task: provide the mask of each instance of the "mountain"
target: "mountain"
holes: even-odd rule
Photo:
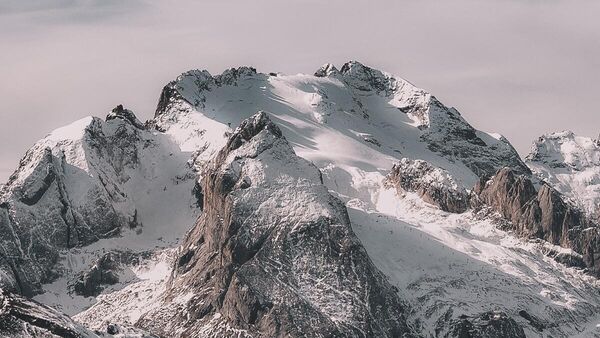
[[[271,122],[266,113],[260,112],[243,122],[230,136],[225,146],[211,162],[203,180],[204,212],[183,242],[165,296],[165,304],[141,318],[141,325],[165,336],[173,334],[185,336],[202,335],[224,337],[237,337],[240,329],[248,337],[323,336],[358,337],[366,336],[387,337],[413,336],[404,316],[406,310],[396,291],[375,267],[351,229],[349,218],[343,203],[328,193],[318,169],[311,163],[297,156],[277,126]],[[182,304],[176,300],[193,295],[187,303]]]
[[[591,138],[579,136],[569,131],[563,131],[542,136],[536,141],[526,159],[528,165],[535,173],[541,179],[549,183],[583,210],[597,219],[600,215],[600,141]]]
[[[68,317],[60,313],[55,310],[20,296],[4,291],[0,296],[0,336],[5,337],[23,338],[36,337],[98,338],[102,336],[88,330]]]
[[[61,311],[91,331],[121,335],[264,337],[268,336],[403,337],[496,337],[599,336],[600,295],[597,291],[595,238],[596,224],[590,212],[556,182],[542,179],[530,156],[525,164],[505,137],[475,129],[453,108],[447,107],[429,93],[396,76],[351,61],[338,68],[328,63],[311,75],[262,74],[251,67],[232,68],[215,77],[203,69],[186,72],[164,87],[153,119],[142,124],[131,111],[119,105],[103,119],[89,117],[53,132],[30,149],[0,193],[1,286]]]
[[[175,242],[168,230],[162,228],[164,223],[189,224],[194,220],[194,208],[188,207],[197,204],[191,192],[195,183],[193,171],[187,163],[188,157],[171,141],[162,135],[146,130],[131,112],[119,106],[107,116],[106,121],[91,117],[82,119],[68,126],[55,130],[32,147],[21,161],[18,168],[2,189],[0,200],[0,255],[8,277],[2,279],[3,286],[30,295],[41,292],[41,285],[63,274],[58,263],[64,250],[85,247],[101,239],[140,233],[136,238],[151,240],[161,237],[159,245],[168,246]],[[115,248],[139,249],[152,248],[156,244],[125,240],[112,242]]]

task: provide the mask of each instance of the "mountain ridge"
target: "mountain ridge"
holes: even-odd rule
[[[593,279],[580,266],[568,267],[555,262],[583,254],[538,239],[518,238],[506,230],[506,217],[496,213],[490,200],[481,209],[470,206],[477,186],[492,180],[507,166],[516,175],[537,180],[506,138],[476,130],[453,108],[446,107],[432,95],[402,79],[352,61],[338,69],[329,63],[312,75],[263,74],[250,67],[233,68],[213,77],[208,71],[193,70],[182,74],[163,88],[154,118],[142,124],[129,109],[117,105],[104,120],[89,117],[50,134],[34,148],[1,193],[0,225],[10,231],[46,219],[46,210],[60,215],[65,207],[58,204],[41,205],[68,195],[75,220],[81,215],[111,214],[95,207],[96,195],[115,216],[114,231],[103,238],[69,244],[71,236],[59,236],[61,245],[47,245],[52,261],[40,263],[26,255],[3,260],[0,269],[8,275],[33,276],[30,295],[42,303],[55,306],[94,330],[121,327],[124,332],[134,327],[160,332],[163,328],[153,326],[153,315],[172,309],[179,317],[171,325],[182,324],[181,336],[214,320],[239,332],[283,332],[258,318],[271,311],[248,305],[252,299],[240,283],[234,284],[230,294],[243,297],[225,307],[221,295],[199,307],[204,292],[190,286],[194,283],[174,271],[194,260],[187,252],[203,237],[192,236],[221,218],[205,216],[218,205],[211,201],[218,189],[204,183],[221,174],[223,186],[236,189],[234,203],[222,210],[237,210],[242,214],[257,209],[245,198],[258,180],[238,177],[229,182],[225,177],[245,169],[242,158],[219,160],[231,166],[227,175],[215,170],[215,162],[224,148],[248,148],[253,140],[235,131],[238,125],[247,126],[258,111],[266,111],[272,124],[298,158],[319,169],[315,181],[347,210],[345,229],[349,229],[365,252],[356,263],[370,271],[380,271],[383,277],[365,280],[349,278],[356,285],[387,285],[396,290],[405,311],[401,323],[416,335],[454,337],[469,331],[486,337],[596,334],[593,323],[600,304]],[[45,229],[76,229],[84,223],[59,220],[46,221]],[[39,275],[13,270],[19,259],[41,269]],[[388,295],[379,301],[384,312],[393,308],[396,296]],[[194,291],[169,296],[169,284],[179,280],[177,289]],[[207,305],[212,317],[186,316]],[[18,245],[23,235],[4,239],[4,245]],[[288,154],[262,163],[274,166],[283,159],[295,158]],[[286,223],[266,216],[265,227]],[[272,293],[262,290],[260,299],[275,299]],[[343,297],[323,298],[341,306]],[[72,166],[72,171],[56,171],[54,163],[63,167]],[[319,250],[306,250],[303,254],[318,256]],[[228,261],[228,251],[221,251],[221,259]],[[256,282],[251,292],[263,289]],[[261,321],[264,330],[251,326]],[[216,233],[207,230],[204,240]],[[289,254],[275,248],[272,253]],[[279,272],[291,277],[284,267]]]

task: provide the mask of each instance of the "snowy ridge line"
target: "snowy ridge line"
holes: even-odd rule
[[[0,262],[0,283],[10,288],[29,284],[36,300],[62,310],[90,328],[123,337],[147,335],[140,327],[159,332],[173,328],[169,335],[197,334],[259,337],[279,324],[294,330],[303,327],[282,319],[301,317],[301,310],[284,306],[286,290],[298,290],[319,314],[313,318],[335,324],[312,327],[310,337],[327,334],[327,327],[361,336],[367,331],[406,326],[417,336],[458,337],[466,332],[483,337],[598,336],[598,280],[583,273],[578,262],[587,258],[580,248],[592,248],[594,227],[583,229],[571,251],[563,233],[538,221],[544,241],[524,241],[525,223],[511,222],[501,230],[496,219],[512,216],[507,211],[523,202],[530,211],[562,210],[573,215],[565,198],[539,183],[540,171],[528,161],[534,176],[504,136],[475,130],[454,108],[447,107],[429,93],[396,76],[350,61],[339,68],[327,63],[313,75],[262,74],[251,67],[232,68],[216,76],[201,70],[188,71],[164,87],[154,118],[142,124],[132,112],[119,105],[104,120],[90,117],[53,132],[29,150],[11,181],[0,191],[0,250],[19,254]],[[350,294],[330,293],[330,279],[302,279],[323,264],[321,251],[305,245],[296,254],[307,258],[305,265],[290,259],[273,259],[262,250],[286,256],[286,251],[268,243],[290,243],[288,236],[309,240],[316,229],[327,230],[326,239],[346,229],[355,234],[364,254],[351,254],[349,280],[362,280],[359,265],[381,271],[384,277],[364,280],[366,286],[390,281],[395,296],[370,299],[384,311],[394,311],[394,298],[401,300],[403,321],[381,323],[360,315],[360,303],[343,301]],[[562,153],[577,154],[577,160],[560,168],[561,180],[546,180],[557,191],[586,207],[589,196],[568,193],[594,175],[590,142],[575,139],[577,152],[560,147]],[[259,111],[265,111],[292,153],[242,136],[234,155],[219,159],[227,171],[214,171],[219,152],[252,123],[233,130]],[[272,275],[296,277],[275,280],[281,288],[262,288],[265,278],[254,279],[242,272],[229,278],[229,274],[199,268],[224,251],[227,243],[237,243],[240,251],[232,250],[232,257],[245,257],[243,251],[255,254],[248,260],[233,261],[234,272],[261,267]],[[318,201],[329,193],[341,199],[348,211],[341,228],[338,223],[307,222],[332,207],[319,206]],[[234,199],[231,218],[222,212],[211,220],[249,234],[228,240],[207,228],[208,213]],[[228,190],[222,204],[214,201],[220,186],[206,186],[212,172]],[[531,185],[518,178],[488,185],[480,182],[497,182],[503,168],[510,168],[513,177],[529,178]],[[203,282],[227,285],[225,296],[212,298],[215,289],[201,286]],[[179,318],[164,327],[152,327],[151,319],[172,316]],[[294,169],[294,154],[312,163],[310,170]],[[254,236],[268,229],[276,234],[252,246]],[[473,198],[485,200],[483,209],[472,208]],[[577,178],[574,167],[593,174]],[[283,224],[293,224],[289,232],[276,231]],[[348,241],[334,240],[328,251]],[[323,182],[322,194],[309,192]],[[264,220],[256,228],[254,216]],[[272,200],[268,191],[278,192]],[[280,313],[290,310],[292,317]]]

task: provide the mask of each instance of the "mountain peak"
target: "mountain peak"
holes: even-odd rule
[[[140,121],[138,119],[134,113],[130,110],[124,108],[121,103],[114,108],[112,110],[106,117],[106,121],[117,119],[121,119],[126,121],[130,123],[136,127],[140,129],[144,129],[144,124]]]
[[[391,76],[373,68],[366,66],[359,62],[351,60],[343,65],[340,72],[344,77],[345,82],[357,89],[361,91],[374,91],[379,94],[383,94],[387,96],[391,95],[397,87],[396,84],[396,79]]]
[[[314,76],[319,77],[325,77],[337,74],[339,74],[339,70],[332,64],[330,63],[326,63],[317,70],[314,74]]]
[[[274,124],[264,111],[260,111],[251,117],[245,120],[238,126],[230,137],[227,144],[226,148],[229,151],[235,150],[245,143],[250,140],[264,130],[277,138],[282,138],[283,136],[278,126]]]

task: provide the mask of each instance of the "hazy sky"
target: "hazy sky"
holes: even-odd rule
[[[596,137],[600,131],[600,28],[600,0],[543,0],[345,1],[341,0],[311,1],[226,1],[74,0],[0,0],[0,182],[6,179],[27,149],[51,130],[87,115],[103,116],[119,102],[134,110],[142,120],[152,117],[162,86],[182,72],[194,68],[207,69],[214,74],[233,66],[252,65],[262,72],[313,73],[322,63],[331,62],[339,65],[351,58],[395,74],[431,92],[447,105],[455,106],[476,128],[503,134],[525,155],[533,139],[546,132],[569,129],[579,134]]]

